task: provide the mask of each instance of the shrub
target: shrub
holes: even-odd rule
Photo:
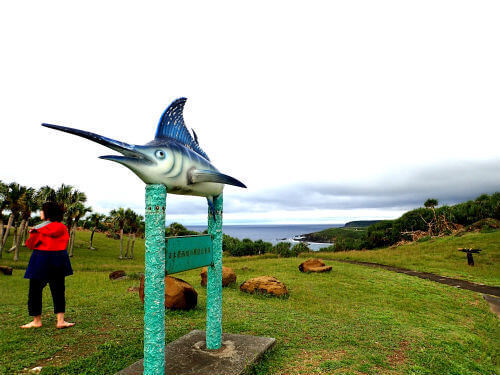
[[[273,248],[273,252],[281,257],[296,257],[298,256],[298,252],[292,248],[291,247],[291,243],[287,242],[278,242]]]
[[[301,242],[299,242],[293,246],[291,250],[298,255],[298,254],[311,251],[307,243]]]

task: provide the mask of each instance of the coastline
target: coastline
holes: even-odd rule
[[[301,242],[307,242],[310,246],[311,250],[317,250],[331,245],[331,243],[327,243],[312,241],[298,241],[299,238],[307,235],[313,233],[334,227],[343,227],[344,224],[302,224],[280,225],[276,224],[262,225],[234,225],[228,224],[223,227],[224,234],[241,240],[248,238],[254,241],[260,240],[274,244],[285,241],[294,244]],[[187,225],[188,229],[201,232],[206,229],[206,226],[200,225]]]

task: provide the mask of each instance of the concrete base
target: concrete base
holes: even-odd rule
[[[240,375],[247,369],[254,365],[257,360],[269,349],[274,345],[276,340],[272,338],[245,335],[227,334],[222,334],[222,348],[218,350],[205,350],[205,331],[197,330],[193,330],[188,334],[167,345],[165,349],[165,375]],[[115,374],[118,375],[143,375],[143,359]]]

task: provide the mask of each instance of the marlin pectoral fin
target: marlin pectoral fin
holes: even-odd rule
[[[214,221],[216,220],[215,209],[213,202],[213,198],[211,197],[207,197],[207,201],[209,206],[210,212],[211,213],[214,220]]]
[[[232,185],[244,188],[247,188],[243,183],[232,177],[215,171],[209,170],[193,169],[188,172],[188,184],[192,184],[202,182],[210,182],[226,184]]]

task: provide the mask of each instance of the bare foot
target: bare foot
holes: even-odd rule
[[[75,325],[75,323],[71,323],[64,321],[61,323],[57,323],[56,327],[59,329],[63,329],[71,327]]]
[[[25,329],[35,328],[39,328],[43,325],[40,323],[36,323],[33,321],[29,323],[24,325],[20,326],[20,328]]]

